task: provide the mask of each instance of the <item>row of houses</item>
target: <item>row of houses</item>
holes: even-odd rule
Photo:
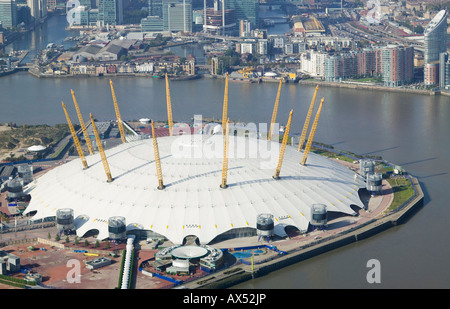
[[[73,63],[46,72],[56,75],[70,75],[74,76],[79,75],[98,76],[102,76],[114,74],[151,74],[158,75],[167,72],[172,74],[191,75],[196,75],[195,62],[195,57],[182,64],[175,62],[128,62],[91,63],[88,62],[84,63]],[[57,71],[59,69],[59,74]]]

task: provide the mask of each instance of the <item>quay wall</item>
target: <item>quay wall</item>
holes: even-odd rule
[[[339,82],[341,83],[335,82],[315,81],[305,80],[301,80],[297,83],[307,85],[318,85],[323,86],[343,88],[358,89],[370,90],[379,91],[385,91],[407,93],[415,94],[432,95],[436,95],[443,94],[445,93],[440,91],[434,90],[426,90],[406,88],[396,87],[390,87],[367,84],[355,82]]]

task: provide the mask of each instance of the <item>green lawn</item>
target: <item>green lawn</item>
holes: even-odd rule
[[[388,209],[388,211],[392,211],[403,205],[407,200],[413,196],[414,196],[414,190],[410,181],[406,178],[393,178],[391,179],[387,179],[387,180],[392,187],[394,194],[394,199],[391,205]]]

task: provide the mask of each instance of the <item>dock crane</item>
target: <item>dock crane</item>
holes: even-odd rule
[[[242,74],[243,78],[249,78],[253,76],[253,74],[254,68],[250,67],[251,68],[245,67],[240,70],[238,70],[238,73]]]
[[[225,84],[224,97],[223,106],[222,125],[222,132],[225,136],[226,127],[227,123],[227,119],[228,101],[228,72],[226,75]]]
[[[279,177],[283,160],[289,133],[291,122],[293,111],[294,110],[291,110],[289,116],[289,117],[284,134],[283,140],[282,143],[280,150],[278,162],[275,173],[273,177],[275,179],[279,179]]]
[[[152,131],[152,135],[154,152],[158,181],[158,189],[161,190],[165,188],[165,186],[163,182],[162,172],[160,159],[158,146],[156,133],[155,130],[153,120],[151,122]]]
[[[301,163],[303,165],[307,164],[306,163],[307,159],[313,140],[316,130],[319,119],[323,104],[324,100],[324,98],[322,98],[312,127],[306,146],[304,151]]]
[[[91,155],[95,154],[94,153],[94,150],[88,132],[87,134],[86,126],[79,108],[73,89],[71,92],[73,99],[74,104],[78,117],[80,124],[86,143],[86,144]]]
[[[311,117],[312,113],[315,103],[317,93],[318,89],[318,85],[317,85],[311,102],[304,125],[301,135],[298,147],[298,151],[301,151],[306,138],[307,130],[308,130]]]
[[[115,111],[117,119],[119,129],[121,137],[122,142],[125,143],[126,143],[125,133],[124,131],[123,124],[119,109],[116,96],[115,93],[112,80],[110,80],[110,84],[112,96],[114,104]]]
[[[111,182],[113,181],[110,170],[108,162],[105,154],[104,151],[102,143],[93,117],[91,113],[90,116],[91,123],[94,133],[96,140],[97,145],[101,158],[104,168],[107,178],[107,182]]]
[[[280,97],[282,84],[283,82],[283,78],[280,78],[280,81],[277,94],[276,99],[273,110],[272,119],[271,117],[271,122],[267,139],[270,140],[272,139],[272,136],[275,123],[277,115],[277,113]]]
[[[169,81],[167,73],[165,74],[166,90],[167,109],[168,117],[168,119],[169,133],[171,137],[172,135],[173,121],[172,114],[171,99],[170,94]]]
[[[223,160],[222,177],[222,181],[220,187],[224,189],[228,187],[227,182],[228,161],[228,157],[229,139],[229,118],[226,123],[224,142],[224,151]]]
[[[83,169],[87,169],[88,167],[85,157],[83,152],[78,138],[73,126],[72,122],[68,113],[65,105],[63,101],[62,104],[62,106],[64,110],[65,115],[73,138],[76,148],[82,163],[83,167]]]

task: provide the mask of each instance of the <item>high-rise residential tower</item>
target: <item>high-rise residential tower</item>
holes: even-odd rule
[[[225,9],[235,9],[235,17],[238,22],[241,20],[247,20],[251,22],[254,27],[258,27],[259,19],[259,13],[258,15],[259,7],[259,0],[225,0]]]
[[[15,0],[0,0],[0,21],[3,28],[11,28],[17,25],[17,10]]]
[[[192,9],[192,4],[190,0],[163,0],[163,15],[164,31],[181,31],[192,32],[192,20],[193,16]]]
[[[446,52],[447,48],[447,22],[448,12],[445,10],[441,10],[430,22],[425,29],[424,34],[424,81],[425,85],[433,85],[439,83],[439,57],[441,53]]]
[[[123,0],[98,0],[98,20],[102,22],[106,25],[108,24],[110,25],[123,24]]]

